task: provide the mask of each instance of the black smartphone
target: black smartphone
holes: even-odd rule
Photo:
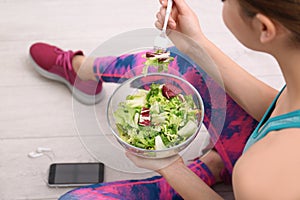
[[[90,184],[100,183],[103,182],[104,178],[104,165],[103,163],[95,162],[91,163],[55,163],[51,164],[49,169],[48,184],[51,187],[65,187],[82,186]]]

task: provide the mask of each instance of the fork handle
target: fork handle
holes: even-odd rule
[[[164,22],[164,25],[162,31],[164,33],[166,33],[166,30],[168,22],[172,8],[173,4],[173,0],[168,0],[167,8],[166,10],[166,14]]]

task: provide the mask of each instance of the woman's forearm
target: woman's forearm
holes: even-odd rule
[[[181,162],[175,162],[167,167],[162,169],[158,171],[179,194],[186,200],[218,200],[223,199],[219,195],[206,184],[187,167]]]

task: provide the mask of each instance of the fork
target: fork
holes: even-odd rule
[[[165,18],[162,30],[160,34],[155,38],[154,43],[154,50],[162,50],[164,52],[166,51],[168,44],[168,40],[167,36],[166,31],[167,26],[171,11],[172,10],[173,0],[168,0],[168,2],[166,12]]]

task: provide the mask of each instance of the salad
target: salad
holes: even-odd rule
[[[181,91],[176,87],[170,84],[152,84],[149,90],[140,89],[135,94],[127,96],[126,101],[119,103],[117,110],[114,113],[115,122],[120,136],[124,141],[136,147],[151,150],[162,150],[179,144],[183,142],[193,134],[198,129],[197,120],[200,113],[195,104],[191,95],[184,95],[180,94]]]
[[[174,58],[170,56],[170,52],[165,51],[161,50],[157,50],[154,52],[146,52],[146,54],[141,57],[146,58],[146,62],[144,63],[145,67],[143,69],[143,74],[147,74],[148,70],[150,66],[158,68],[158,72],[168,71],[168,67],[170,63],[171,62],[175,59]]]

